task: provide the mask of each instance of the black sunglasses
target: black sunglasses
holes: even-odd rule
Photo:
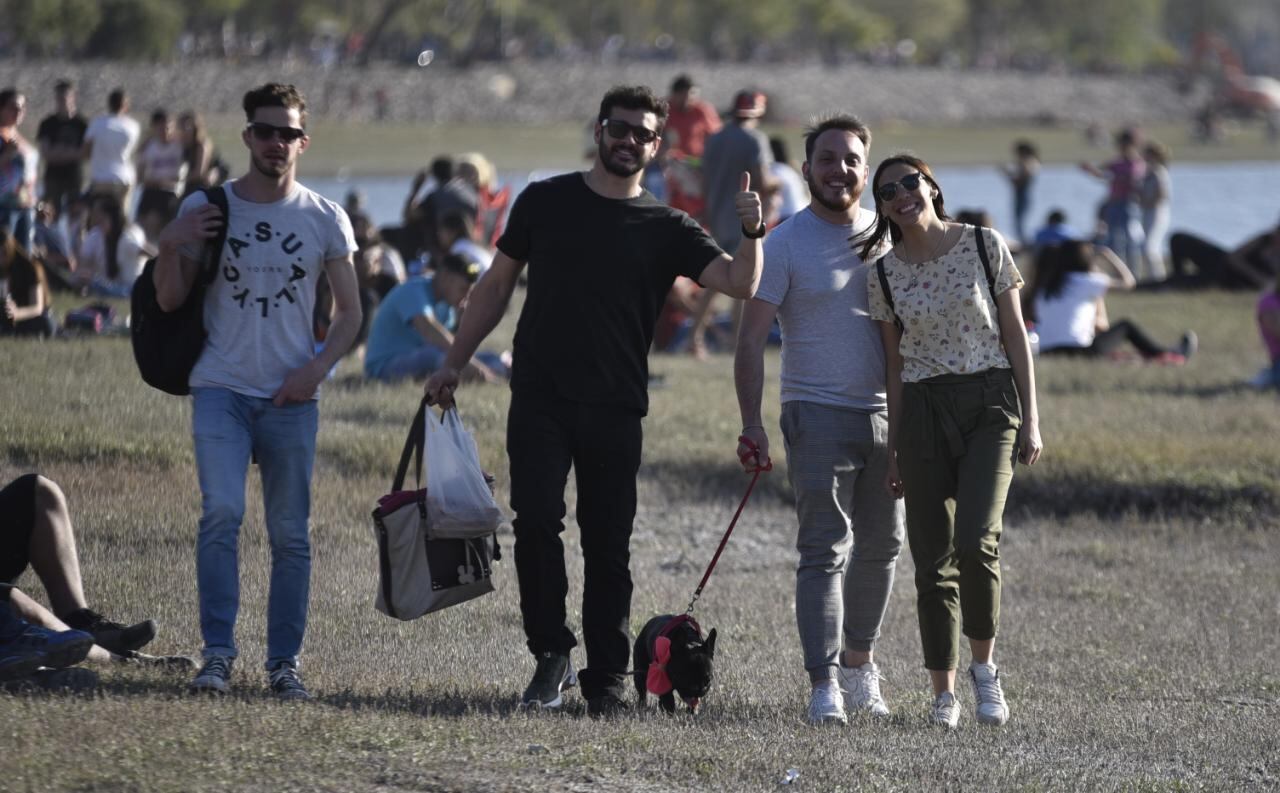
[[[644,145],[649,144],[658,138],[658,133],[654,130],[638,125],[633,125],[623,120],[610,118],[601,121],[602,125],[613,139],[623,140],[630,133],[637,144]]]
[[[266,142],[271,140],[277,135],[286,143],[292,143],[306,136],[305,130],[289,126],[278,126],[262,122],[252,122],[247,125],[248,129],[258,141]]]
[[[916,190],[919,186],[921,181],[924,177],[923,173],[917,171],[907,175],[896,182],[890,182],[883,184],[876,188],[876,196],[883,202],[888,202],[893,200],[897,193],[897,189],[899,185],[908,192]]]

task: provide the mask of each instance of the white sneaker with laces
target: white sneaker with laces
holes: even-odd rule
[[[1003,694],[998,668],[993,664],[981,664],[974,662],[969,669],[969,676],[975,692],[976,708],[976,715],[979,722],[997,726],[1005,724],[1009,717],[1009,710]]]
[[[932,724],[952,729],[957,728],[959,716],[959,703],[952,692],[943,692],[934,701],[931,707],[929,720]]]
[[[889,710],[882,696],[879,683],[882,677],[877,666],[872,661],[858,667],[838,666],[839,681],[844,693],[844,704],[850,712],[866,712],[875,717],[889,716]]]
[[[807,716],[808,722],[813,725],[834,724],[848,724],[841,692],[837,683],[833,680],[827,685],[818,685],[812,689]]]

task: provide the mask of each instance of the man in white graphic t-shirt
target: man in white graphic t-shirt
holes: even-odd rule
[[[239,599],[237,541],[244,510],[245,477],[251,459],[256,459],[262,475],[265,520],[272,549],[267,624],[267,670],[271,690],[282,699],[309,699],[298,673],[298,659],[306,623],[310,576],[309,511],[319,383],[352,343],[360,326],[361,312],[352,256],[357,246],[343,208],[294,181],[297,159],[308,146],[305,101],[292,85],[268,84],[246,93],[243,104],[248,122],[241,136],[250,154],[249,172],[225,185],[229,213],[226,241],[204,301],[205,347],[189,378],[193,402],[193,436],[203,507],[198,536],[197,568],[204,665],[190,686],[194,692],[227,692],[237,650],[234,635]],[[158,303],[165,311],[179,308],[195,282],[202,248],[225,220],[199,191],[189,196],[160,236],[155,278]],[[325,273],[333,291],[334,315],[323,347],[317,354],[312,322],[317,280]]]

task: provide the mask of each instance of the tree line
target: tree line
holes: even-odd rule
[[[527,58],[613,58],[730,61],[789,61],[819,58],[828,63],[859,61],[989,67],[1131,71],[1180,63],[1198,34],[1211,32],[1231,43],[1251,71],[1280,73],[1280,5],[1273,0],[1025,0],[463,0],[0,0],[0,52],[10,57],[56,57],[172,60],[187,57],[308,57],[327,62],[411,61],[422,58],[457,64]]]

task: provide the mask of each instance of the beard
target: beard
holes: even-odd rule
[[[838,200],[832,200],[823,195],[824,185],[817,183],[811,173],[805,175],[805,181],[813,200],[825,208],[834,212],[846,212],[856,204],[860,198],[860,193],[854,185],[847,194],[843,194]]]
[[[289,167],[288,161],[274,161],[251,155],[251,163],[254,169],[264,176],[275,178],[282,176],[288,171]]]
[[[633,162],[629,164],[617,162],[613,159],[613,152],[627,144],[616,144],[611,147],[607,146],[606,141],[607,133],[602,133],[598,148],[598,153],[602,164],[606,171],[616,176],[625,178],[630,177],[644,169],[649,164],[651,157],[644,156],[644,147],[636,144],[629,149],[634,153],[635,158]]]

